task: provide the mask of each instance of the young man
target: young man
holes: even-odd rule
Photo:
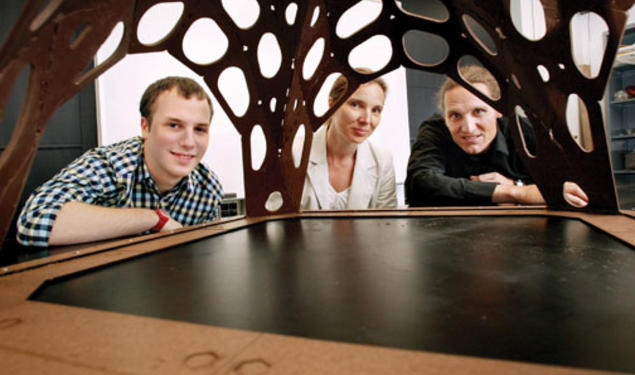
[[[142,136],[132,138],[111,145],[98,147],[85,153],[34,192],[26,203],[19,218],[17,239],[22,245],[37,246],[60,245],[100,240],[154,231],[158,232],[209,221],[219,217],[222,188],[216,175],[200,162],[207,149],[210,123],[213,113],[211,100],[199,84],[189,78],[169,77],[155,82],[146,89],[140,104]]]
[[[493,108],[451,79],[447,79],[439,91],[439,105],[444,117],[436,115],[427,120],[421,125],[409,159],[405,187],[406,200],[410,206],[487,205],[503,203],[544,204],[544,200],[538,188],[532,181],[516,150],[511,138],[509,121]],[[477,89],[492,98],[500,97],[500,90],[493,76],[484,68],[477,66],[467,66],[460,69],[461,76]],[[574,183],[566,183],[564,195],[573,204],[579,207],[585,206],[588,199],[582,190]],[[523,129],[526,145],[531,151],[535,146],[533,132]]]

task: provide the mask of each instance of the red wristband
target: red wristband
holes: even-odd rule
[[[159,219],[157,223],[151,230],[159,233],[164,226],[169,220],[169,218],[163,210],[159,208],[158,208],[154,211],[158,214]]]

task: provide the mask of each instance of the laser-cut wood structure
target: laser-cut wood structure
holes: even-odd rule
[[[145,12],[161,0],[29,0],[0,54],[0,120],[14,81],[28,65],[30,74],[24,108],[9,147],[0,156],[0,241],[5,235],[47,121],[59,105],[127,54],[166,50],[202,76],[243,137],[243,156],[248,212],[248,217],[188,227],[172,233],[160,233],[81,247],[58,255],[0,268],[0,364],[11,373],[119,374],[124,373],[196,374],[285,373],[328,373],[533,374],[599,374],[605,371],[346,344],[143,317],[27,300],[45,282],[162,250],[169,247],[275,219],[335,217],[502,216],[530,215],[576,219],[613,236],[631,247],[635,245],[632,211],[619,216],[612,173],[599,103],[632,0],[542,1],[547,21],[547,35],[537,43],[526,40],[515,30],[509,15],[509,1],[438,0],[448,9],[448,20],[430,20],[401,10],[393,0],[383,0],[381,14],[352,37],[341,39],[334,33],[338,20],[357,0],[259,1],[260,17],[247,31],[237,27],[219,0],[183,0],[184,10],[176,26],[167,37],[151,47],[137,41],[136,29]],[[455,66],[466,55],[475,57],[497,77],[503,93],[501,101],[485,99],[500,111],[510,115],[520,105],[535,126],[538,142],[536,158],[525,158],[550,208],[424,209],[294,214],[298,207],[312,133],[335,109],[317,117],[312,110],[315,97],[325,78],[335,71],[348,76],[350,93],[360,84],[401,65],[446,74],[461,82]],[[598,77],[590,80],[578,71],[570,55],[569,21],[574,14],[590,10],[601,16],[609,27],[609,41]],[[216,62],[203,67],[188,60],[179,46],[190,26],[202,16],[215,20],[229,41],[227,52]],[[384,68],[370,75],[357,74],[347,63],[349,52],[370,37],[382,34],[390,38],[393,55]],[[450,48],[447,58],[436,66],[423,66],[410,58],[402,42],[404,34],[417,29],[444,38]],[[569,93],[577,93],[587,106],[594,148],[590,153],[582,151],[568,133],[564,112]],[[218,76],[228,67],[240,67],[248,84],[250,104],[245,114],[236,115],[218,90]],[[271,80],[261,76],[255,52],[262,34],[274,33],[282,51],[282,66]],[[119,47],[103,65],[87,70],[97,49],[120,21],[126,27]],[[589,194],[591,204],[584,210],[571,210],[561,198],[560,187],[564,181],[575,181]],[[264,163],[258,171],[252,171],[249,138],[254,125],[262,126],[268,145]],[[312,45],[322,37],[325,51],[314,75],[306,81],[302,76],[303,62]],[[291,144],[297,130],[304,125],[307,131],[301,165],[296,168],[291,157]],[[490,34],[495,48],[485,49],[466,24],[477,23]],[[265,210],[265,202],[272,191],[279,191],[285,203],[276,213]],[[294,23],[287,24],[283,13],[291,5],[298,6]],[[552,80],[543,83],[536,71],[537,64],[548,68]],[[271,98],[277,99],[275,110],[268,109]],[[523,143],[516,132],[517,145]]]
[[[5,237],[47,121],[62,103],[127,54],[165,50],[203,77],[241,135],[248,216],[270,215],[264,204],[272,192],[280,192],[284,203],[276,213],[297,212],[312,136],[307,130],[301,164],[296,168],[290,155],[293,138],[300,125],[315,131],[338,106],[318,117],[312,110],[316,95],[325,78],[335,71],[348,77],[348,95],[364,82],[401,66],[443,73],[465,84],[456,70],[462,56],[472,55],[493,73],[502,89],[502,99],[490,103],[501,112],[513,116],[516,106],[522,107],[534,126],[538,142],[535,158],[525,154],[525,161],[549,206],[555,208],[569,208],[562,197],[562,183],[573,180],[584,189],[591,200],[586,210],[618,211],[618,205],[599,101],[602,96],[632,0],[594,1],[542,1],[547,22],[547,33],[540,41],[529,41],[518,32],[511,21],[509,1],[477,2],[462,0],[442,0],[450,16],[443,23],[403,11],[393,0],[383,0],[380,16],[347,39],[340,39],[335,32],[338,19],[358,1],[329,0],[287,1],[258,1],[259,17],[255,24],[247,29],[238,28],[220,1],[183,0],[184,10],[176,26],[164,39],[153,45],[142,45],[135,35],[139,21],[148,9],[162,1],[154,0],[32,0],[28,2],[0,53],[0,116],[5,106],[13,84],[25,67],[30,67],[29,84],[22,111],[9,145],[0,158],[0,241]],[[578,12],[595,12],[609,25],[608,43],[599,76],[587,79],[576,67],[571,55],[570,20]],[[182,39],[192,23],[203,16],[216,22],[229,41],[227,52],[216,62],[203,66],[190,61],[182,51]],[[347,62],[350,50],[371,37],[379,34],[388,36],[392,45],[392,56],[384,68],[369,75],[358,74]],[[439,36],[450,46],[447,58],[437,66],[422,66],[408,56],[403,44],[404,34],[412,30],[419,30]],[[569,93],[576,93],[585,102],[592,128],[593,151],[585,152],[575,143],[567,129],[565,113]],[[219,75],[229,67],[238,67],[245,76],[250,98],[246,114],[235,115],[217,85]],[[266,78],[260,74],[256,52],[259,40],[265,32],[274,34],[281,49],[282,63],[274,77]],[[96,51],[119,21],[124,24],[124,35],[117,50],[101,65],[86,71]],[[268,149],[263,164],[258,171],[251,169],[250,133],[257,124],[263,128]],[[303,79],[301,67],[312,45],[320,38],[324,43],[324,51],[316,71],[308,80]],[[475,23],[488,32],[496,49],[486,48],[474,31]],[[543,84],[536,69],[539,64],[551,71],[551,79]],[[288,6],[298,7],[292,24],[285,20],[284,13]],[[278,103],[273,112],[266,107],[272,98]],[[522,138],[514,131],[515,142],[522,145]]]

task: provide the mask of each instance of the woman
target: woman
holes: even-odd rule
[[[314,134],[301,203],[301,208],[310,210],[353,209],[396,207],[397,203],[395,176],[391,152],[381,148],[367,140],[379,124],[387,90],[386,82],[378,78],[360,86],[337,110],[321,128]],[[329,107],[339,101],[347,90],[347,79],[341,75],[333,85],[329,94]],[[366,74],[370,71],[359,71]]]

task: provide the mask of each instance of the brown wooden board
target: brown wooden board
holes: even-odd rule
[[[96,251],[89,245],[80,250],[75,249],[65,257],[9,267],[0,278],[0,354],[10,373],[25,374],[41,370],[45,373],[112,373],[138,374],[211,373],[215,374],[246,373],[280,374],[291,373],[320,374],[324,373],[345,374],[355,373],[506,374],[576,374],[609,373],[605,370],[549,365],[416,350],[407,350],[320,340],[191,323],[33,301],[27,298],[45,282],[95,270],[110,265],[115,267],[123,261],[164,251],[173,246],[185,244],[200,239],[230,234],[234,231],[278,220],[308,219],[313,220],[328,219],[403,218],[480,218],[485,226],[494,218],[550,218],[580,221],[600,231],[598,235],[612,237],[631,250],[635,249],[634,218],[624,215],[606,215],[528,208],[461,209],[457,208],[359,212],[319,212],[296,215],[282,215],[259,219],[247,218],[204,226],[191,230],[186,228],[169,233],[142,237],[135,244],[124,245],[122,240],[112,242],[113,248],[108,251]],[[621,340],[620,347],[627,351],[635,343]],[[543,250],[548,253],[557,244],[541,243]],[[588,248],[587,256],[599,253],[600,249]],[[614,337],[628,337],[628,330]],[[619,298],[608,293],[601,298]],[[371,252],[378,249],[367,248],[359,250]],[[103,293],[118,293],[105,288]],[[576,235],[572,231],[564,236]],[[528,267],[541,267],[538,263]],[[587,301],[590,307],[595,301]]]

